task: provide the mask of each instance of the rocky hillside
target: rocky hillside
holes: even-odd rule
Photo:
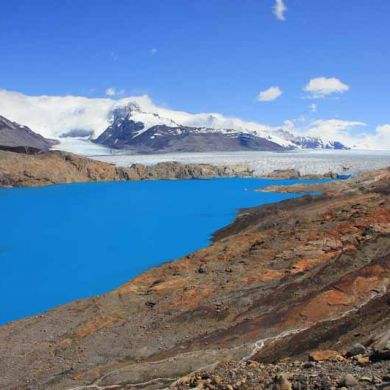
[[[56,143],[55,141],[49,140],[34,132],[26,126],[22,126],[5,118],[0,115],[0,149],[27,152],[47,151],[52,145]]]
[[[139,164],[134,164],[128,168],[120,168],[110,164],[93,160],[70,153],[55,151],[33,155],[0,151],[0,187],[35,186],[54,184],[80,182],[113,181],[141,180],[152,179],[180,179],[203,178],[222,177],[251,176],[252,172],[247,167],[238,165],[229,166],[215,166],[207,164],[181,164],[173,162],[160,163],[152,166],[146,166]]]
[[[325,142],[318,138],[296,137],[285,131],[253,131],[246,129],[239,130],[216,127],[199,127],[182,125],[172,119],[163,117],[157,113],[145,112],[136,104],[130,104],[126,107],[118,108],[113,111],[111,124],[94,142],[115,149],[126,149],[134,153],[154,153],[187,152],[239,151],[251,150],[264,151],[280,151],[301,148],[326,149],[344,149],[345,146],[337,142]]]
[[[322,192],[321,196],[308,196],[242,211],[233,224],[216,233],[214,244],[182,258],[150,270],[107,294],[70,303],[35,317],[22,320],[0,327],[0,389],[91,389],[180,388],[237,389],[333,389],[337,387],[385,388],[388,381],[388,365],[383,359],[389,358],[390,295],[390,170],[386,169],[341,182],[335,182],[306,188],[311,191]],[[199,369],[197,374],[174,381]],[[306,191],[302,186],[293,190]],[[306,362],[309,353],[312,362]]]

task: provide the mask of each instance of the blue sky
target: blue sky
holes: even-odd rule
[[[77,95],[102,98],[109,87],[126,95],[149,94],[156,104],[192,112],[216,112],[273,125],[305,116],[302,120],[335,119],[366,122],[369,129],[390,122],[389,102],[390,70],[390,0],[283,0],[287,10],[284,14],[285,20],[278,19],[274,12],[275,0],[20,0],[16,1],[0,0],[0,88],[32,95]],[[336,78],[350,89],[313,99],[303,89],[312,78]],[[258,101],[256,95],[272,86],[281,88],[282,95],[273,101]],[[316,112],[311,112],[309,105],[316,104]]]

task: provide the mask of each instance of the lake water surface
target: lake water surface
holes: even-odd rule
[[[253,192],[254,189],[276,184],[292,184],[300,181],[293,180],[232,179],[151,181],[72,184],[32,188],[0,189],[0,265],[0,324],[27,316],[31,316],[72,300],[107,292],[149,268],[196,250],[209,244],[211,234],[232,221],[238,209],[288,199],[299,195]]]

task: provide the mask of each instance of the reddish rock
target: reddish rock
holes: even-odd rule
[[[341,361],[345,359],[336,351],[332,350],[321,350],[323,351],[319,351],[311,352],[309,355],[309,359],[312,361],[318,362],[329,361]]]

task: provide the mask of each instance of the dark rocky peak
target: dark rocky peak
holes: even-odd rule
[[[0,115],[0,146],[2,150],[7,149],[17,151],[34,151],[47,150],[57,142],[45,138],[39,134],[36,133],[26,126],[21,125],[15,122],[11,121]]]
[[[96,138],[95,143],[102,144],[114,148],[120,148],[122,145],[127,143],[138,134],[138,132],[144,130],[144,124],[141,122],[136,122],[128,118],[123,119],[115,120],[100,136]]]
[[[132,112],[137,111],[141,110],[140,109],[138,105],[134,103],[129,103],[128,105],[114,108],[111,114],[110,121],[112,123],[120,121],[123,121],[124,119],[128,119],[129,116],[131,116]]]

